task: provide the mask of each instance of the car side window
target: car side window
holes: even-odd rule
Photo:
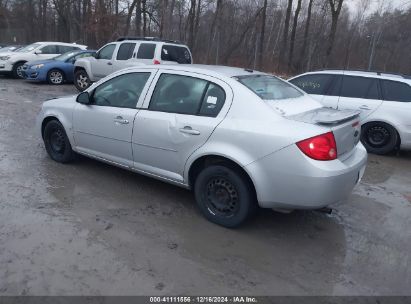
[[[170,45],[165,44],[162,48],[161,55],[161,59],[167,61],[173,61],[182,64],[191,64],[192,62],[191,56],[189,51],[186,47]]]
[[[42,54],[59,54],[58,50],[58,46],[56,45],[47,45],[42,48],[41,47]]]
[[[319,95],[325,95],[328,88],[332,80],[332,75],[322,74],[310,74],[312,75],[307,75],[296,78],[292,80],[289,81],[304,91],[308,94]]]
[[[79,50],[79,48],[77,47],[67,46],[59,45],[58,48],[59,53],[58,51],[58,53],[64,54],[64,53],[72,51]]]
[[[225,102],[226,96],[225,91],[219,86],[215,84],[211,83],[209,83],[208,87],[203,99],[201,107],[199,113],[200,116],[216,117],[219,113],[223,106]]]
[[[127,60],[131,58],[132,58],[136,43],[122,43],[119,48],[116,59],[119,60]]]
[[[129,73],[118,76],[107,81],[102,84],[95,89],[93,95],[93,105],[127,108],[135,108],[146,83],[151,73]]]
[[[156,44],[145,43],[141,43],[139,47],[137,55],[137,59],[153,59],[154,57],[156,46]]]
[[[111,44],[104,47],[99,51],[98,55],[98,59],[102,59],[111,60],[116,46],[115,44]]]
[[[341,97],[357,98],[370,99],[380,99],[379,95],[378,84],[378,80],[373,78],[364,77],[348,76],[344,75],[343,78],[341,90]]]
[[[392,101],[407,102],[411,102],[411,86],[401,82],[386,80],[381,80],[382,82],[382,88],[384,99],[385,100]]]

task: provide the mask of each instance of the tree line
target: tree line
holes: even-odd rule
[[[196,63],[219,64],[239,66],[288,75],[315,69],[330,68],[377,70],[411,74],[411,34],[411,10],[409,6],[397,7],[389,7],[390,1],[381,0],[377,6],[369,0],[356,0],[355,7],[348,6],[348,0],[0,0],[0,42],[27,44],[32,42],[49,40],[81,43],[95,49],[122,36],[152,36],[185,42],[191,49]]]

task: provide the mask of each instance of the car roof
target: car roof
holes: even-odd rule
[[[70,46],[76,46],[85,48],[88,46],[84,45],[83,45],[75,43],[70,43],[54,41],[39,41],[37,42],[33,42],[34,45],[34,43],[39,44],[56,44]]]
[[[301,75],[315,74],[325,74],[344,75],[357,76],[366,77],[370,77],[382,79],[401,81],[404,82],[411,83],[411,76],[400,74],[385,72],[374,71],[352,70],[333,70],[329,69],[331,70],[321,70],[309,72],[308,72]]]
[[[253,75],[269,75],[262,72],[242,68],[216,65],[189,64],[172,64],[170,65],[158,65],[136,66],[127,68],[127,70],[134,70],[148,68],[158,68],[170,70],[191,72],[196,73],[204,74],[212,76],[218,76],[231,77]]]

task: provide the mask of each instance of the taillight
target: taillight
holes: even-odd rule
[[[298,142],[297,145],[302,152],[312,159],[324,161],[333,160],[337,158],[337,148],[334,135],[332,132],[330,132],[317,136]]]
[[[155,59],[153,62],[153,64],[157,65],[162,63],[160,61]]]

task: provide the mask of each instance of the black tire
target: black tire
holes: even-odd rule
[[[47,124],[44,129],[43,138],[46,150],[50,157],[57,162],[62,163],[67,163],[73,160],[74,156],[74,153],[63,126],[59,121],[55,120],[50,120]]]
[[[246,177],[241,172],[223,165],[214,165],[205,168],[200,172],[195,181],[194,190],[197,204],[203,214],[209,221],[228,228],[233,228],[238,226],[245,222],[256,210],[256,200],[252,186]]]
[[[60,85],[64,83],[65,79],[64,73],[61,70],[57,69],[51,69],[47,74],[47,82],[52,85]]]
[[[363,125],[361,133],[361,141],[369,153],[381,155],[385,155],[393,152],[398,146],[399,140],[399,136],[395,128],[390,125],[386,123],[380,122],[371,122]]]
[[[22,62],[18,62],[13,65],[12,74],[13,77],[19,79],[24,79],[24,77],[21,70],[23,66],[26,63]]]
[[[92,85],[92,83],[86,71],[81,69],[76,71],[74,77],[74,84],[77,89],[81,92],[82,92]]]

